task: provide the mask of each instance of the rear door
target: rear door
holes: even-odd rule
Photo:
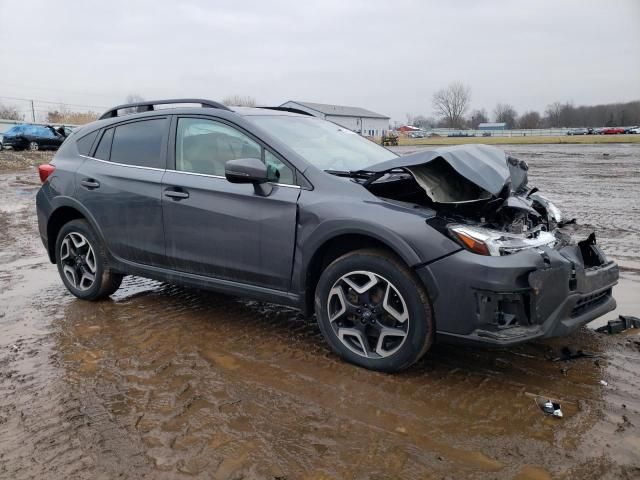
[[[166,154],[170,121],[168,115],[121,123],[101,131],[93,153],[88,155],[76,173],[77,196],[94,218],[102,232],[108,247],[113,254],[123,260],[153,266],[161,266],[165,264],[161,195],[161,183],[166,167]]]
[[[289,289],[295,241],[297,202],[300,190],[295,181],[295,170],[276,154],[261,144],[259,140],[235,125],[213,118],[184,116],[176,119],[169,149],[173,170],[168,169],[163,181],[163,212],[165,231],[167,260],[174,270],[283,290]],[[268,196],[258,195],[251,184],[232,184],[223,176],[226,161],[238,158],[259,158],[267,164],[273,175],[274,188]]]

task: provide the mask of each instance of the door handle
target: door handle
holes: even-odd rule
[[[164,195],[171,198],[175,200],[179,200],[189,198],[189,193],[184,191],[170,190],[165,190]]]
[[[88,189],[95,189],[100,187],[100,183],[97,181],[93,179],[89,178],[86,178],[81,180],[80,184]]]

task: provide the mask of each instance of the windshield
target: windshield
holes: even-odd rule
[[[346,171],[357,171],[378,163],[397,157],[398,155],[380,146],[341,126],[318,118],[279,115],[275,116],[251,116],[245,117],[282,142],[310,163],[323,170]]]

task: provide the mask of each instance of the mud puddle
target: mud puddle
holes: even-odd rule
[[[298,318],[293,310],[128,277],[112,299],[97,303],[81,302],[65,292],[40,243],[33,205],[37,174],[25,171],[0,175],[0,341],[0,478],[413,478],[637,478],[640,473],[640,381],[636,373],[640,358],[640,337],[632,332],[608,337],[584,328],[570,338],[541,342],[500,352],[437,345],[423,361],[402,375],[387,375],[366,371],[338,361],[325,346],[316,325]],[[623,268],[623,279],[616,291],[620,312],[639,316],[635,263],[640,263],[636,198],[640,150],[609,163],[589,147],[563,154],[563,147],[555,146],[548,152],[545,147],[518,147],[516,154],[530,162],[535,183],[571,215],[603,231],[598,239]],[[561,401],[564,419],[544,416],[534,402],[536,394]],[[599,355],[567,362],[550,361],[567,344]],[[585,183],[599,188],[594,201],[584,206],[566,190],[578,191]],[[627,178],[621,187],[612,186],[609,179],[599,182],[584,173],[598,171]],[[621,206],[634,221],[612,207]]]

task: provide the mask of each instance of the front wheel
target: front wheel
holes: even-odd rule
[[[318,322],[324,337],[334,352],[351,363],[377,371],[394,372],[407,368],[423,356],[432,344],[434,335],[434,324],[431,306],[425,289],[412,271],[393,255],[382,250],[359,250],[347,254],[335,260],[323,271],[316,289],[315,306]]]
[[[90,225],[84,220],[73,220],[62,227],[58,235],[56,243],[56,261],[59,273],[63,282],[69,291],[78,298],[89,300],[98,300],[109,296],[119,288],[122,280],[122,275],[115,273],[109,268],[105,249],[93,231]]]

